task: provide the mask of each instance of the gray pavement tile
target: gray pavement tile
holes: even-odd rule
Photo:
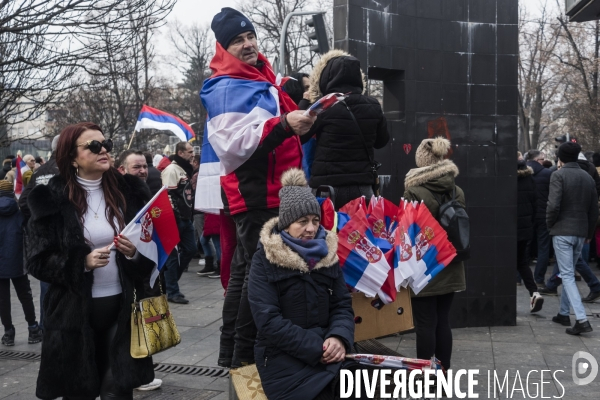
[[[25,361],[5,359],[1,359],[0,362],[0,376],[3,375],[7,374],[26,366],[31,363],[26,361]]]
[[[193,376],[174,374],[167,374],[163,379],[164,385],[178,387],[182,387],[194,389],[204,389],[214,381],[215,381],[215,378],[203,376]]]
[[[542,354],[542,349],[538,344],[534,343],[518,343],[502,342],[494,341],[492,343],[494,355],[503,354],[526,354],[526,353],[539,355]]]
[[[491,355],[492,349],[492,341],[475,341],[460,339],[456,340],[456,338],[453,342],[453,352],[458,351],[469,351],[484,352],[489,351]]]
[[[544,357],[541,353],[520,353],[522,354],[514,353],[499,353],[501,354],[494,353],[494,362],[501,365],[503,364],[508,365],[517,365],[530,366],[540,368],[547,369],[547,365]]]
[[[574,353],[570,355],[556,354],[551,354],[545,353],[544,358],[548,366],[553,369],[562,368],[560,369],[571,368],[573,355]]]
[[[225,392],[229,390],[229,377],[224,377],[226,378],[218,378],[206,386],[205,385],[205,389],[209,390]]]

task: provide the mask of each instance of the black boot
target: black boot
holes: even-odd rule
[[[578,335],[582,333],[592,332],[592,328],[589,321],[587,321],[580,323],[578,320],[572,328],[568,328],[566,329],[566,333],[572,335]]]
[[[15,331],[14,326],[13,327],[7,330],[5,328],[5,334],[3,335],[1,339],[1,343],[6,346],[14,346]]]
[[[567,315],[567,316],[559,314],[558,314],[552,318],[552,321],[556,323],[558,323],[564,326],[570,326],[571,324],[570,320],[570,316]]]
[[[214,258],[212,257],[206,257],[205,260],[205,265],[203,269],[198,272],[197,273],[198,276],[206,276],[211,274],[215,271],[214,262]]]
[[[208,278],[215,279],[220,278],[220,260],[217,260],[217,265],[212,274],[208,275]]]
[[[29,344],[33,344],[41,342],[43,338],[43,334],[41,329],[37,323],[36,323],[34,327],[30,327],[28,328],[29,332],[28,342]]]

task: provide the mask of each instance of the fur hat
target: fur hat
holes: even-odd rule
[[[320,206],[318,202],[308,186],[304,172],[296,167],[283,173],[281,179],[282,187],[279,192],[280,201],[278,229],[283,230],[300,218],[309,215],[316,215],[321,216]]]
[[[441,137],[437,137],[432,139],[424,139],[417,149],[415,154],[417,167],[424,167],[439,163],[439,162],[443,161],[449,150],[451,145],[450,141]]]
[[[6,180],[0,180],[0,196],[10,195],[14,195],[14,193],[13,184]]]
[[[212,21],[211,26],[217,40],[226,51],[231,41],[239,34],[250,31],[256,33],[255,29],[251,21],[242,13],[232,8],[224,7],[219,13],[215,15]]]
[[[567,142],[560,145],[558,149],[558,158],[564,163],[575,162],[578,160],[579,154],[581,151],[581,147],[579,144],[571,142]]]

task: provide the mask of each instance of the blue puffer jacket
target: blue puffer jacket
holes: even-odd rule
[[[25,275],[23,263],[23,217],[18,207],[16,200],[11,196],[0,196],[0,239],[0,275],[0,279],[6,279],[19,277]]]
[[[346,286],[336,253],[337,247],[337,236],[329,231],[326,241],[330,253],[310,271],[304,259],[283,243],[280,234],[272,231],[279,219],[275,218],[266,223],[262,230],[259,248],[253,257],[248,286],[248,295],[252,313],[258,331],[255,348],[255,358],[257,367],[266,396],[270,399],[287,400],[309,400],[314,398],[332,381],[339,371],[342,363],[323,365],[320,361],[323,354],[323,344],[326,339],[333,336],[340,338],[349,352],[354,339],[354,317],[350,295]]]

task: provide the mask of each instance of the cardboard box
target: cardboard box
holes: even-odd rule
[[[410,330],[414,328],[410,294],[409,290],[403,288],[397,295],[396,299],[393,303],[385,305],[379,309],[372,306],[372,302],[380,300],[377,298],[368,298],[362,293],[352,293],[352,301],[355,317],[355,342],[365,340],[376,338],[396,333]]]

